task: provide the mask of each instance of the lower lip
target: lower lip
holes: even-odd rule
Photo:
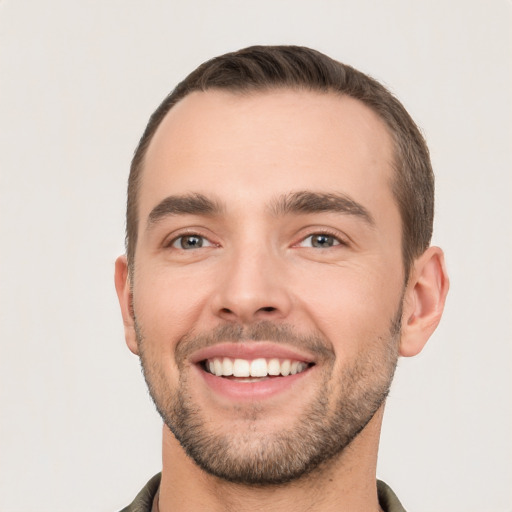
[[[245,382],[216,376],[202,369],[199,364],[194,366],[200,374],[209,388],[215,393],[222,395],[232,400],[243,401],[250,401],[267,399],[289,390],[303,380],[309,377],[314,367],[309,368],[300,373],[284,377],[273,377],[254,382]]]

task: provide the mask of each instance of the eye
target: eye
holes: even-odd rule
[[[316,233],[307,237],[298,245],[302,247],[325,248],[329,248],[334,246],[341,245],[343,242],[336,237],[332,235],[323,233]]]
[[[169,247],[171,247],[179,249],[188,250],[198,249],[204,247],[208,247],[213,245],[209,240],[202,236],[194,234],[180,236],[173,240]]]

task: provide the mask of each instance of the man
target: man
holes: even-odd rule
[[[253,47],[203,63],[170,94],[152,116],[134,156],[129,181],[127,215],[127,253],[116,261],[116,286],[121,306],[128,348],[138,355],[154,402],[163,419],[163,472],[152,479],[125,511],[379,511],[404,510],[390,488],[376,480],[376,459],[384,406],[398,358],[419,353],[441,318],[448,285],[442,250],[430,245],[433,215],[433,177],[426,143],[402,105],[384,87],[365,75],[312,50],[298,47]]]

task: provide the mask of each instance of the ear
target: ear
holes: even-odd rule
[[[400,355],[408,357],[418,354],[423,348],[429,338],[439,324],[444,308],[445,301],[449,286],[449,281],[444,261],[443,251],[438,247],[430,247],[415,261],[405,293],[400,348]]]
[[[135,324],[133,312],[133,299],[126,255],[119,256],[115,263],[115,285],[120,305],[124,325],[125,339],[128,347],[134,354],[139,355],[135,328]]]

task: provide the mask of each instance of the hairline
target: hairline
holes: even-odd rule
[[[127,255],[130,275],[133,277],[136,249],[139,236],[139,195],[148,152],[156,135],[162,124],[172,110],[185,99],[195,93],[221,92],[227,95],[238,96],[250,96],[262,94],[269,94],[281,91],[304,92],[321,95],[331,95],[339,98],[348,97],[373,112],[382,124],[390,138],[392,151],[391,160],[385,163],[390,166],[391,176],[389,182],[390,190],[400,214],[401,228],[401,248],[404,273],[404,281],[407,282],[411,269],[414,255],[408,254],[406,243],[405,223],[398,193],[400,189],[400,170],[404,163],[404,159],[398,133],[399,128],[391,126],[390,122],[371,104],[344,91],[338,90],[331,86],[324,87],[290,83],[263,84],[243,83],[234,86],[202,85],[186,91],[173,102],[161,118],[148,139],[137,150],[132,165],[131,173],[135,173],[136,177],[135,184],[135,199],[132,205],[136,217],[135,221],[136,225],[135,236],[131,241],[133,252]]]

